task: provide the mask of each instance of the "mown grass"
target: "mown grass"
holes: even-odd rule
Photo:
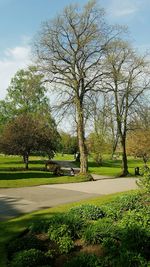
[[[71,183],[69,182],[80,182],[87,181],[86,177],[69,176],[65,176],[57,177],[51,173],[44,170],[46,158],[34,156],[30,157],[29,166],[29,170],[27,171],[24,170],[24,165],[21,157],[17,156],[8,156],[0,155],[0,188],[23,187],[30,186],[34,186],[46,184]],[[98,166],[91,157],[89,160],[89,172],[95,174],[107,176],[116,177],[121,174],[121,159],[112,160],[105,158],[101,166]],[[129,158],[128,162],[130,174],[134,176],[135,167],[139,166],[141,169],[144,163],[139,159]],[[73,155],[65,155],[57,154],[53,160],[58,160],[63,161],[67,160],[74,161]],[[79,163],[75,165],[79,166]]]
[[[45,219],[49,217],[66,211],[72,207],[80,205],[86,203],[98,205],[101,205],[109,202],[115,199],[117,196],[125,194],[126,193],[116,193],[118,194],[114,194],[95,198],[88,200],[83,200],[79,202],[67,204],[56,207],[43,210],[42,210],[28,214],[17,218],[2,222],[0,222],[0,267],[6,267],[6,244],[10,241],[11,243],[11,239],[17,236],[27,228],[33,222],[41,219]],[[129,192],[130,195],[133,192]]]
[[[25,187],[42,185],[47,184],[55,184],[70,183],[83,182],[88,181],[88,178],[84,176],[67,176],[53,177],[50,173],[46,173],[40,172],[41,173],[33,172],[25,172],[21,173],[15,172],[15,174],[10,172],[11,173],[0,173],[0,188],[14,188]],[[49,177],[44,177],[44,176],[48,176]],[[25,177],[26,175],[26,178],[22,178]]]
[[[68,183],[79,182],[88,181],[87,177],[81,176],[63,176],[57,177],[59,176],[55,176],[50,172],[48,172],[44,170],[45,166],[45,162],[47,159],[43,157],[36,157],[34,156],[30,157],[29,166],[29,170],[27,171],[24,170],[24,165],[21,157],[17,156],[8,156],[0,155],[0,188],[9,188],[33,186],[41,185],[46,184],[51,184]],[[71,159],[71,155],[63,155],[65,156],[58,155],[58,157],[61,161],[61,157],[65,159],[63,160]],[[57,159],[56,157],[55,160]]]
[[[66,161],[64,160],[74,161],[74,155],[72,154],[61,154],[59,153],[55,155],[54,160],[55,160]]]
[[[104,175],[113,176],[115,177],[120,175],[121,173],[121,169],[122,163],[121,159],[113,160],[109,159],[105,159],[102,164],[102,166],[98,166],[91,158],[89,161],[89,169],[90,173],[92,173],[100,175]],[[134,159],[130,157],[129,156],[128,161],[129,172],[133,177],[135,173],[135,167],[137,167],[137,166],[142,169],[142,168],[144,165],[141,159]]]

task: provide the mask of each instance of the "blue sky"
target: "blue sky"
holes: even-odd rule
[[[53,18],[62,11],[65,6],[72,3],[86,4],[87,0],[11,0],[0,0],[0,98],[4,98],[9,83],[11,78],[19,68],[25,67],[29,62],[30,47],[33,38],[40,28],[42,21]],[[101,6],[105,8],[107,21],[112,24],[113,23],[128,25],[130,33],[130,38],[132,41],[134,46],[139,49],[140,52],[150,48],[150,0],[98,0]]]

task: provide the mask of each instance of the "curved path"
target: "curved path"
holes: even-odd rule
[[[136,178],[122,178],[110,179],[106,177],[102,180],[98,180],[90,182],[63,184],[49,185],[45,185],[33,187],[16,188],[4,189],[0,189],[0,221],[17,216],[22,214],[41,209],[52,207],[61,204],[78,201],[84,199],[86,199],[98,196],[135,189],[137,188],[136,182]],[[97,179],[103,177],[96,176]]]

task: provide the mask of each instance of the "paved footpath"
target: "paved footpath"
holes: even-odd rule
[[[37,210],[56,206],[61,204],[78,201],[84,199],[86,199],[98,196],[135,189],[137,188],[136,182],[136,178],[127,178],[105,179],[101,179],[103,177],[95,177],[97,181],[78,183],[67,184],[45,185],[33,187],[16,188],[4,189],[0,189],[0,221],[14,217],[26,213]]]

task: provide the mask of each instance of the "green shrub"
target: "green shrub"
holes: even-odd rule
[[[149,227],[150,219],[150,207],[148,206],[149,207],[144,207],[139,210],[140,211],[135,210],[126,212],[122,218],[118,224],[119,225],[124,228],[129,226],[130,225],[137,224],[141,226],[139,227],[146,228],[148,232],[149,231],[150,231]]]
[[[144,175],[138,179],[137,183],[139,187],[140,187],[143,192],[150,193],[150,170],[146,170],[148,171],[145,171]]]
[[[134,211],[128,211],[124,216],[120,222],[119,221],[118,226],[120,229],[120,236],[122,247],[134,252],[139,253],[148,259],[150,259],[149,253],[150,249],[150,230],[149,225],[150,219],[149,214],[146,214],[145,209],[142,210],[138,212]]]
[[[32,223],[29,228],[32,234],[33,233],[46,233],[48,230],[50,222],[49,220],[37,220],[37,221]]]
[[[105,219],[102,219],[93,224],[92,224],[88,227],[87,228],[83,234],[83,239],[87,242],[85,243],[92,244],[97,244],[102,242],[103,238],[108,237],[112,237],[116,236],[116,229],[115,225],[114,225],[112,220],[108,218],[103,218]]]
[[[147,261],[141,254],[136,252],[137,251],[130,251],[125,247],[123,243],[112,238],[104,238],[102,242],[102,246],[105,250],[105,256],[103,260],[102,259],[103,265],[101,266],[122,267],[145,267],[143,266],[147,267]],[[127,241],[130,242],[130,240]]]
[[[139,253],[135,253],[127,250],[123,250],[119,252],[121,253],[120,254],[119,257],[114,260],[114,267],[121,267],[119,266],[124,267],[147,267],[147,262]]]
[[[57,243],[59,245],[59,249],[60,253],[69,253],[74,246],[74,244],[71,238],[72,237],[65,235],[67,236],[64,236],[60,238],[59,239]]]
[[[54,216],[52,218],[49,222],[49,229],[55,229],[55,230],[61,226],[62,225],[66,225],[66,226],[69,231],[69,236],[70,234],[73,239],[80,237],[82,231],[86,225],[86,224],[85,220],[79,217],[78,214],[74,214],[69,212],[70,213],[65,213]]]
[[[104,211],[98,206],[90,204],[85,204],[87,205],[83,205],[76,207],[73,208],[69,211],[72,213],[77,215],[81,218],[83,218],[87,220],[97,220],[104,217],[105,215]]]
[[[102,208],[104,211],[107,217],[109,217],[115,220],[121,219],[125,211],[132,210],[136,209],[137,210],[141,209],[143,205],[142,205],[141,201],[142,197],[139,193],[133,194],[120,196],[118,197],[113,201],[109,204],[102,206]]]
[[[110,254],[115,257],[119,252],[120,248],[120,242],[116,239],[112,237],[104,237],[101,244],[104,249],[106,254]]]
[[[95,255],[89,254],[85,254],[83,253],[75,257],[71,260],[67,262],[64,266],[65,267],[99,267],[101,266],[100,261],[100,259]]]
[[[34,267],[47,265],[49,263],[47,258],[46,258],[44,253],[42,251],[34,249],[29,249],[31,250],[24,250],[20,252],[16,253],[16,254],[10,264],[11,267]]]
[[[71,232],[68,226],[64,224],[60,225],[58,225],[50,226],[48,232],[48,233],[50,240],[57,242],[58,242],[60,238],[66,236],[70,236],[71,234]]]
[[[7,252],[9,260],[11,258],[13,254],[22,250],[26,250],[34,248],[34,249],[45,250],[45,248],[43,242],[35,237],[36,236],[30,235],[28,236],[26,236],[21,238],[17,238],[13,240],[10,241],[8,245],[7,243]]]
[[[134,253],[126,250],[122,250],[118,252],[118,255],[109,254],[104,256],[105,257],[101,257],[101,267],[148,267],[148,263],[140,254]]]
[[[71,232],[68,226],[64,224],[60,225],[50,226],[48,233],[49,235],[50,240],[56,242],[59,248],[60,253],[68,253],[74,246],[74,245],[73,241],[71,237]]]

